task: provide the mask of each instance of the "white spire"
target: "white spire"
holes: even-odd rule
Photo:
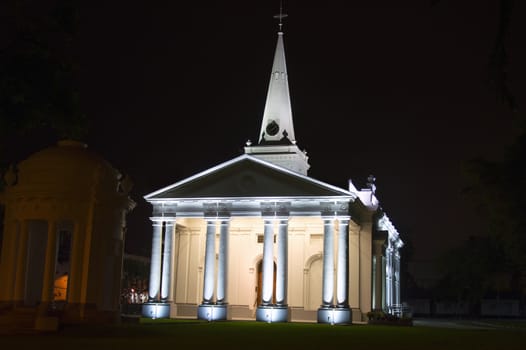
[[[293,125],[291,106],[288,83],[285,55],[283,40],[283,32],[279,31],[267,96],[261,129],[259,136],[259,143],[264,144],[270,141],[274,144],[289,144],[295,142],[295,137]]]
[[[270,80],[258,144],[253,146],[251,142],[247,142],[245,149],[245,153],[271,163],[285,168],[306,176],[309,168],[308,157],[305,151],[301,151],[296,143],[293,125],[291,106],[283,40],[282,21],[287,15],[282,13],[282,9],[280,5],[280,14],[275,16],[279,21],[279,26],[278,37]]]

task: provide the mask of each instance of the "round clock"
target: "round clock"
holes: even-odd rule
[[[266,128],[266,133],[270,136],[272,136],[276,135],[279,131],[279,125],[273,120],[269,122]]]

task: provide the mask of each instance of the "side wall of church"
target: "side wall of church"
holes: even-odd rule
[[[366,320],[366,316],[367,312],[371,311],[372,299],[372,222],[368,221],[362,223],[360,231],[360,278],[359,282],[360,286],[360,307],[362,314],[362,320]]]

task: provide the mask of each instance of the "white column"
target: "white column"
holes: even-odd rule
[[[387,276],[387,252],[384,257],[383,255],[382,258],[382,310],[387,310],[387,287],[388,289],[387,281],[388,283]]]
[[[150,273],[149,284],[149,302],[158,301],[161,277],[161,249],[162,227],[162,221],[156,220],[152,220],[153,222],[152,248],[151,259]]]
[[[161,290],[161,301],[167,301],[170,296],[171,275],[172,259],[172,250],[174,230],[175,225],[173,221],[166,221],[165,224],[164,242],[163,257],[162,267]]]
[[[393,273],[392,268],[392,253],[391,248],[387,248],[386,251],[386,305],[388,310],[391,310],[392,304],[393,306],[392,292],[393,288],[392,287],[392,277]]]
[[[338,249],[337,270],[337,307],[349,308],[348,298],[349,292],[349,275],[348,271],[349,251],[349,218],[340,218],[339,221]]]
[[[329,307],[333,306],[334,292],[334,228],[333,230],[334,223],[334,218],[324,218],[324,236],[323,259],[323,275],[322,298],[322,307]]]
[[[277,240],[277,257],[276,280],[276,304],[282,306],[287,305],[287,280],[288,258],[288,219],[279,219],[279,228]]]
[[[397,248],[395,255],[395,282],[396,280],[395,289],[395,302],[398,306],[399,305],[401,304],[400,291],[400,256]]]
[[[215,241],[216,221],[208,219],[207,222],[206,240],[205,257],[204,277],[203,296],[203,304],[209,304],[213,303],[214,291],[214,285],[215,281],[214,277],[215,271]]]
[[[374,310],[382,310],[382,295],[383,287],[382,279],[383,275],[382,270],[383,263],[382,262],[382,256],[383,240],[374,240],[373,242],[374,250],[375,268],[374,284],[375,287],[373,296],[374,304]]]
[[[390,255],[390,270],[391,274],[390,287],[390,303],[391,307],[394,306],[395,302],[395,294],[394,296],[395,287],[394,289],[395,283],[395,279],[394,260],[394,252],[391,248]]]
[[[219,251],[218,262],[217,290],[217,304],[223,304],[227,303],[226,295],[228,294],[226,289],[228,277],[228,252],[229,224],[229,220],[221,220],[220,225]]]
[[[264,236],[262,276],[262,305],[268,305],[272,303],[273,289],[273,269],[274,265],[273,258],[273,221],[269,219],[264,219]]]

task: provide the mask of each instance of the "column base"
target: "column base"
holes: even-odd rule
[[[154,319],[159,318],[169,318],[170,316],[170,304],[168,303],[145,303],[142,307],[142,316],[145,317]]]
[[[280,306],[270,305],[268,306],[259,306],[256,311],[256,321],[266,322],[270,323],[275,322],[288,322],[288,306]]]
[[[352,311],[348,308],[326,307],[322,307],[318,309],[317,320],[318,323],[329,324],[352,324]]]
[[[227,320],[227,305],[225,304],[220,305],[214,304],[202,304],[198,306],[197,318],[201,320],[212,321],[216,321]]]

